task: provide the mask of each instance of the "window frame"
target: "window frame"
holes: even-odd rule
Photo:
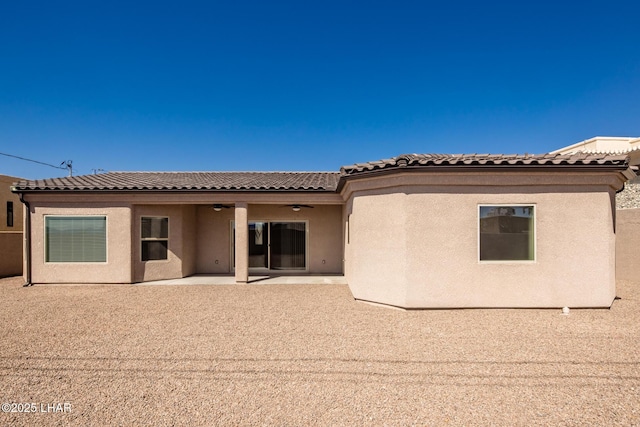
[[[139,232],[140,242],[140,257],[140,262],[169,262],[169,255],[170,225],[170,217],[165,215],[141,215],[139,220],[140,228]],[[147,218],[154,219],[167,219],[167,238],[159,237],[161,238],[151,237],[143,237],[143,232],[142,221]],[[144,242],[152,242],[155,241],[165,241],[167,253],[166,258],[160,259],[149,259],[147,260],[143,259],[143,248]]]
[[[108,242],[109,224],[108,215],[104,214],[74,214],[70,215],[64,214],[45,214],[43,217],[43,234],[44,238],[43,257],[45,264],[78,264],[82,265],[95,264],[103,265],[109,263],[109,246]],[[104,235],[104,239],[105,261],[49,261],[47,258],[48,251],[47,250],[49,239],[47,231],[47,222],[48,218],[66,218],[70,219],[73,218],[77,219],[82,218],[104,218],[105,222]]]
[[[479,264],[533,264],[537,263],[537,216],[538,208],[536,203],[479,203],[477,206],[477,259]],[[500,260],[485,260],[481,259],[481,240],[482,236],[481,229],[481,208],[485,207],[529,207],[533,208],[533,219],[532,223],[533,241],[533,254],[532,259]]]
[[[14,205],[13,201],[7,201],[6,204],[6,224],[7,228],[13,228],[14,226]]]

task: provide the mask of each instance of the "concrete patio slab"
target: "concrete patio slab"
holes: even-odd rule
[[[336,285],[347,285],[344,275],[279,275],[277,276],[259,275],[250,276],[247,284],[272,285],[292,284],[299,285],[315,285],[319,284]],[[231,275],[195,275],[184,278],[144,282],[136,284],[145,286],[152,285],[236,285],[235,277]]]

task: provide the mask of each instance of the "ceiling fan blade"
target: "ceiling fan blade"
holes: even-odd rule
[[[280,207],[303,208],[314,208],[314,206],[302,204],[287,204],[289,205],[284,205]]]
[[[228,209],[232,207],[233,206],[221,204],[214,204],[209,207],[213,208],[215,210]]]

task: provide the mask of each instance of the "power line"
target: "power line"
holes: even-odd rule
[[[9,154],[3,153],[0,152],[0,155],[2,155],[15,158],[22,160],[28,161],[44,165],[59,169],[67,169],[66,167],[58,166],[57,166],[39,161],[26,158]]]
[[[5,156],[14,158],[39,164],[44,165],[58,169],[67,169],[69,170],[69,174],[71,177],[72,173],[72,161],[70,160],[64,161],[58,166],[43,162],[14,155],[9,154],[0,152],[0,155],[4,155]]]

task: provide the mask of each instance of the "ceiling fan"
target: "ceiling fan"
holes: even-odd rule
[[[290,205],[285,205],[281,207],[291,207],[293,211],[297,212],[301,210],[301,208],[314,208],[313,206],[302,204],[288,204]]]
[[[228,209],[232,207],[232,206],[220,204],[213,204],[211,207],[217,212],[221,211],[223,209]]]

